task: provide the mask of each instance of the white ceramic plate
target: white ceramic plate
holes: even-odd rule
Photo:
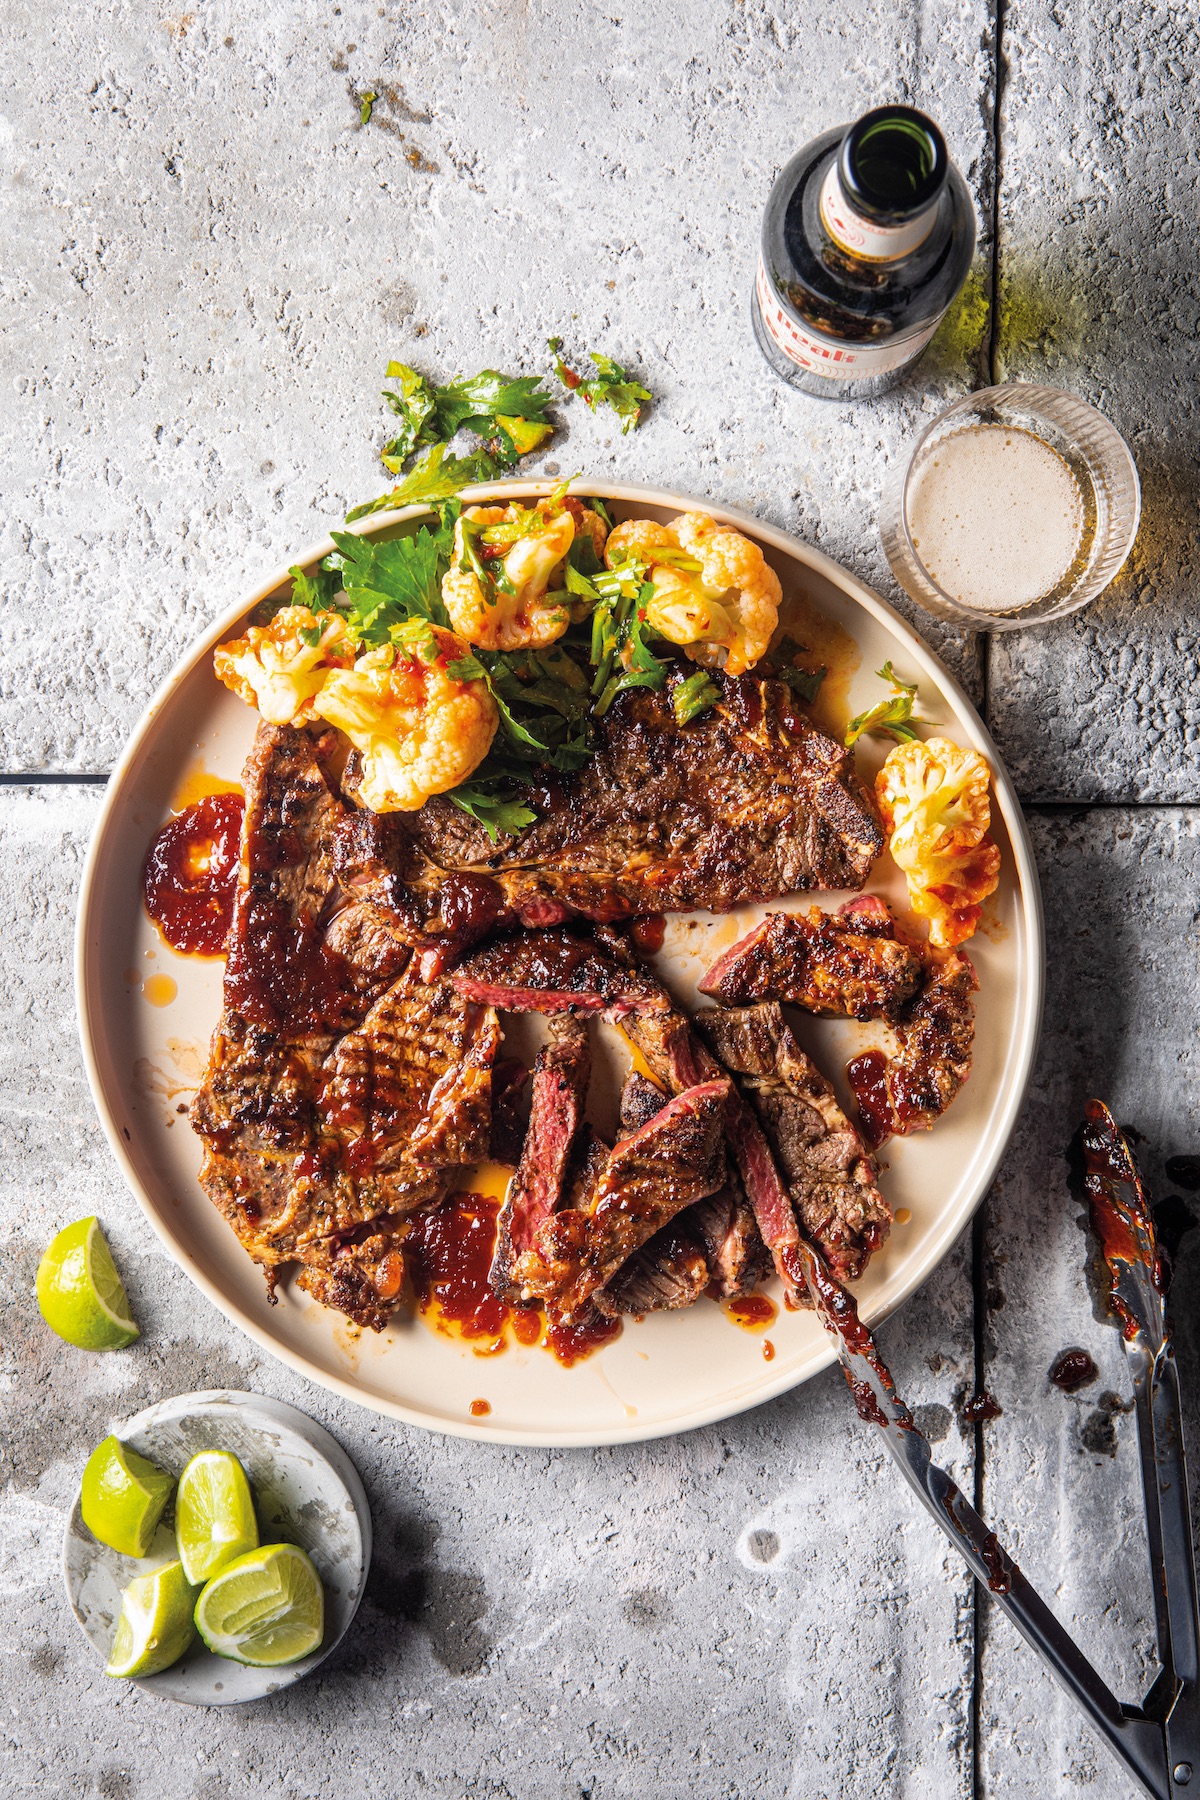
[[[192,1456],[206,1449],[225,1449],[238,1457],[252,1482],[262,1543],[285,1541],[300,1545],[312,1558],[325,1588],[325,1636],[320,1648],[291,1666],[253,1668],[212,1654],[198,1637],[182,1659],[160,1674],[137,1679],[134,1685],[173,1701],[201,1705],[230,1705],[260,1699],[295,1683],[324,1661],[345,1634],[360,1604],[370,1563],[372,1534],[369,1506],[357,1471],[337,1442],[313,1420],[282,1402],[228,1389],[174,1396],[113,1427],[119,1440],[177,1478]],[[103,1662],[110,1656],[123,1590],[135,1576],[177,1558],[170,1508],[146,1559],[132,1559],[98,1542],[83,1522],[78,1494],[66,1526],[63,1554],[64,1579],[75,1619]]]
[[[256,725],[255,715],[215,681],[210,654],[263,598],[291,588],[282,569],[189,649],[148,709],[113,775],[89,855],[81,895],[77,940],[77,993],[83,1049],[98,1110],[130,1186],[171,1255],[221,1311],[263,1346],[309,1377],[384,1414],[453,1434],[527,1444],[596,1444],[667,1435],[747,1409],[810,1378],[832,1360],[833,1351],[811,1314],[782,1312],[768,1331],[774,1357],[765,1360],[763,1337],[737,1328],[713,1302],[631,1323],[607,1349],[568,1370],[540,1349],[510,1348],[489,1359],[401,1314],[384,1334],[360,1333],[293,1289],[269,1306],[262,1277],[198,1187],[199,1147],[185,1116],[220,1008],[221,964],[168,951],[141,906],[140,870],[148,845],[176,803],[195,797],[207,774],[237,782]],[[901,1220],[856,1291],[866,1319],[877,1324],[920,1284],[955,1242],[989,1185],[1019,1113],[1036,1050],[1042,999],[1044,945],[1037,877],[1017,798],[990,737],[961,689],[925,644],[878,596],[826,557],[754,519],[659,489],[575,483],[604,497],[617,515],[669,518],[690,507],[737,525],[758,540],[782,579],[794,635],[831,667],[818,704],[835,724],[873,704],[884,691],[873,672],[890,659],[901,676],[919,682],[921,710],[949,737],[982,750],[993,768],[993,832],[1004,854],[1000,886],[970,947],[981,980],[972,1078],[935,1131],[887,1144],[883,1187]],[[671,920],[658,966],[679,997],[689,1001],[704,967],[762,914],[760,907],[721,918],[702,915]],[[848,1101],[841,1070],[880,1028],[796,1017],[803,1040]],[[904,881],[885,855],[869,886],[904,908]],[[529,481],[468,490],[471,499],[544,494],[551,483]],[[858,754],[870,779],[888,745],[863,739]],[[373,535],[421,515],[415,509],[363,522]],[[308,567],[333,548],[327,540],[293,560]],[[469,1413],[478,1398],[492,1408],[485,1420]],[[611,1050],[609,1087],[608,1106],[620,1053]],[[796,896],[784,905],[806,908],[813,897]],[[846,896],[821,895],[827,909]]]

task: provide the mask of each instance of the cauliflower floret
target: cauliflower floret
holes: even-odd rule
[[[572,511],[542,503],[530,510],[519,506],[466,508],[456,525],[451,566],[442,583],[442,597],[454,629],[469,642],[493,650],[548,647],[566,632],[570,617],[567,605],[560,599],[550,600],[547,593],[558,584],[555,579],[575,538],[577,526]],[[464,547],[469,526],[479,526],[477,560],[491,580],[483,583]]]
[[[363,805],[378,813],[418,810],[429,796],[447,791],[466,779],[486,756],[498,723],[497,707],[483,679],[458,680],[447,668],[468,651],[464,642],[449,632],[414,621],[396,631],[394,643],[361,655],[352,668],[330,673],[314,703],[314,712],[347,734],[362,758],[362,775],[357,794]]]
[[[616,527],[609,538],[605,557],[611,567],[635,555],[647,565],[654,593],[646,611],[649,625],[669,641],[682,646],[690,659],[706,667],[720,667],[731,677],[746,673],[765,653],[777,623],[782,590],[778,577],[765,562],[761,549],[739,531],[720,526],[705,514],[684,514],[665,526],[646,520],[629,520]]]
[[[214,669],[218,679],[258,712],[270,724],[301,724],[312,717],[312,703],[333,665],[343,667],[354,661],[344,622],[339,615],[294,605],[281,608],[265,627],[251,627],[243,638],[222,644],[214,653]]]
[[[969,938],[976,929],[983,900],[995,890],[999,879],[1000,851],[986,834],[990,821],[988,764],[978,752],[960,747],[944,737],[900,744],[890,752],[876,779],[876,791],[893,859],[905,874],[913,911],[929,920],[929,943],[947,950]]]

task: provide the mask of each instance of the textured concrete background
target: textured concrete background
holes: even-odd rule
[[[885,1351],[959,1481],[973,1488],[1099,1665],[1133,1698],[1151,1649],[1131,1421],[1100,1397],[1125,1391],[1115,1337],[1093,1317],[1062,1153],[1088,1091],[1101,1090],[1163,1156],[1200,1149],[1193,1030],[1197,874],[1195,353],[1197,156],[1186,80],[1197,50],[1191,9],[1014,0],[1002,11],[966,0],[620,5],[305,6],[297,0],[30,8],[0,5],[3,384],[1,391],[0,903],[11,951],[0,968],[5,1461],[0,1466],[0,1786],[5,1794],[196,1800],[252,1795],[609,1800],[609,1796],[941,1800],[1068,1793],[1123,1800],[1131,1789],[949,1555],[852,1417],[836,1371],[739,1421],[658,1445],[571,1454],[470,1447],[385,1424],[302,1383],[225,1325],[163,1256],[107,1157],[76,1051],[68,949],[80,865],[105,772],[156,683],[197,629],[378,485],[379,373],[390,354],[443,374],[489,363],[538,370],[549,332],[630,361],[660,398],[635,437],[571,409],[547,463],[668,484],[750,508],[822,546],[895,600],[873,522],[883,479],[923,421],[955,394],[997,378],[1048,379],[1096,399],[1132,439],[1146,484],[1146,524],[1130,569],[1094,609],[1061,627],[981,641],[922,625],[974,690],[1028,799],[1048,899],[1052,980],[1043,1057],[1026,1116],[976,1230],[882,1334]],[[106,1682],[72,1623],[57,1577],[58,1538],[84,1453],[111,1419],[164,1395],[219,1381],[293,1398],[342,1438],[369,1484],[379,1537],[368,1599],[342,1655],[294,1693],[233,1714],[188,1714]],[[761,209],[775,169],[806,136],[886,98],[912,99],[938,115],[978,203],[981,252],[963,300],[909,386],[872,404],[821,406],[777,384],[754,350],[745,308]],[[28,1297],[38,1254],[57,1224],[92,1210],[105,1219],[146,1334],[130,1352],[90,1359],[49,1338]],[[1102,1379],[1074,1401],[1048,1387],[1048,1364],[1069,1343],[1090,1348]],[[1004,1416],[965,1435],[951,1409],[976,1382],[993,1389]],[[1183,1254],[1178,1309],[1194,1320],[1200,1253]],[[1200,1343],[1188,1322],[1183,1354],[1194,1384]],[[366,128],[355,96],[380,94]]]

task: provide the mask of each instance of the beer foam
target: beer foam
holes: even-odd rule
[[[1085,510],[1078,482],[1065,459],[1028,429],[977,423],[947,436],[928,453],[909,484],[908,525],[914,547],[927,572],[946,593],[979,610],[1007,611],[1025,606],[1050,593],[1065,577],[1081,546]]]

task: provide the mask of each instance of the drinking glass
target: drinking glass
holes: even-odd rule
[[[1132,455],[1119,433],[1093,406],[1061,390],[1030,384],[1003,384],[972,393],[943,411],[923,432],[906,467],[900,464],[886,484],[881,504],[880,526],[884,549],[896,579],[911,598],[926,609],[957,624],[992,630],[1011,630],[1061,617],[1086,605],[1109,584],[1123,564],[1134,542],[1140,514],[1140,484]],[[1062,578],[1045,593],[1023,604],[987,607],[968,604],[943,588],[925,568],[912,535],[910,508],[916,481],[948,439],[983,424],[1028,431],[1059,454],[1074,475],[1082,503],[1082,526],[1078,550]]]

